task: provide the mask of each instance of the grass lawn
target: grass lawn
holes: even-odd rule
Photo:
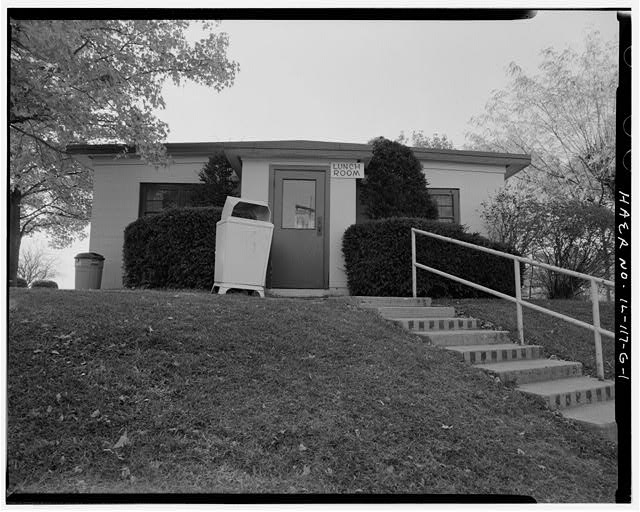
[[[593,333],[589,330],[533,310],[523,307],[523,319],[525,343],[544,346],[546,357],[555,356],[560,359],[582,362],[585,375],[596,377],[595,346]],[[433,304],[454,306],[458,315],[480,318],[497,328],[511,331],[514,341],[518,341],[516,310],[515,304],[501,299],[469,299],[465,300],[436,300]],[[591,301],[566,300],[532,300],[530,302],[588,323],[593,323]],[[613,338],[602,336],[603,360],[606,379],[613,379],[615,371],[615,347]],[[600,302],[600,326],[611,331],[615,328],[614,303]]]
[[[420,338],[343,299],[268,299],[165,291],[82,291],[12,289],[9,302],[7,493],[183,492],[218,493],[466,493],[527,495],[544,502],[613,502],[617,485],[616,446],[546,410],[540,401],[525,397],[459,361],[452,353],[425,345]]]

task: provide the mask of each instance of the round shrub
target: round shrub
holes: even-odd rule
[[[37,280],[33,282],[32,281],[31,288],[45,288],[58,289],[58,286],[56,282],[51,280]]]
[[[24,288],[28,287],[28,283],[25,279],[21,277],[17,277],[16,281],[14,282],[13,280],[9,280],[9,287],[15,287]]]
[[[419,217],[432,219],[437,218],[437,208],[430,197],[427,190],[427,182],[420,162],[413,153],[412,149],[397,142],[379,137],[372,141],[372,157],[368,165],[365,178],[357,184],[361,191],[361,200],[364,207],[366,216],[370,219],[376,219],[398,217]]]
[[[412,295],[411,240],[411,227],[509,253],[505,246],[494,243],[477,234],[466,233],[460,225],[442,223],[421,218],[390,218],[352,225],[345,232],[343,239],[343,250],[350,295],[407,297]],[[512,260],[416,234],[417,262],[513,296],[515,283]],[[417,269],[417,296],[442,297],[487,297],[485,293],[447,278],[441,277],[422,269]]]
[[[123,254],[124,285],[128,287],[171,288],[195,288],[208,289],[213,285],[214,279],[216,223],[220,220],[222,209],[218,207],[206,207],[204,208],[184,208],[167,210],[160,213],[142,217],[127,226],[125,230]]]

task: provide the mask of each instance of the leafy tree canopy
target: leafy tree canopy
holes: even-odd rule
[[[219,91],[232,85],[239,66],[227,58],[228,36],[216,31],[216,22],[199,23],[203,36],[196,42],[187,37],[193,22],[181,20],[29,20],[10,18],[10,76],[9,99],[10,169],[10,278],[15,275],[21,237],[34,231],[47,230],[59,246],[69,243],[89,219],[91,195],[91,172],[66,152],[68,145],[75,143],[121,143],[133,147],[148,162],[163,164],[166,158],[162,143],[168,132],[168,126],[156,117],[155,112],[163,107],[162,86],[167,80],[179,85],[189,80]]]
[[[536,74],[529,74],[515,63],[511,63],[508,70],[511,81],[506,89],[493,92],[484,112],[470,120],[475,130],[467,136],[470,149],[509,152],[521,152],[532,154],[531,166],[519,174],[518,178],[537,193],[552,196],[562,195],[600,204],[611,205],[614,197],[615,159],[615,100],[617,81],[617,46],[615,41],[603,41],[598,32],[591,32],[586,38],[582,53],[570,48],[560,51],[550,47],[542,52],[543,59]]]
[[[9,122],[12,134],[63,152],[66,145],[75,142],[131,143],[147,160],[160,161],[162,148],[158,143],[166,138],[168,126],[155,117],[154,110],[163,108],[162,86],[168,80],[177,85],[190,81],[219,90],[232,85],[238,65],[227,58],[228,36],[214,31],[216,23],[202,22],[202,29],[208,35],[192,44],[186,36],[191,21],[179,20],[19,20],[10,19],[11,50],[10,55],[10,103]]]
[[[440,135],[438,133],[434,133],[432,137],[426,136],[422,130],[417,131],[412,131],[411,138],[407,137],[403,130],[395,141],[397,142],[414,147],[418,147],[432,149],[447,149],[451,150],[454,149],[452,141],[447,138],[446,134]]]

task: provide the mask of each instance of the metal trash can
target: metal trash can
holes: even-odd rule
[[[214,284],[211,293],[225,294],[228,290],[233,289],[256,291],[260,296],[264,298],[264,288],[274,225],[270,222],[271,214],[268,203],[233,197],[227,197],[221,216],[221,220],[216,224],[216,242]]]
[[[104,262],[105,259],[102,255],[92,252],[80,253],[75,256],[75,289],[100,289]]]

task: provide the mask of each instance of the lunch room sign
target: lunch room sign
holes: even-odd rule
[[[330,172],[332,178],[354,179],[359,178],[364,178],[364,162],[331,162]]]

